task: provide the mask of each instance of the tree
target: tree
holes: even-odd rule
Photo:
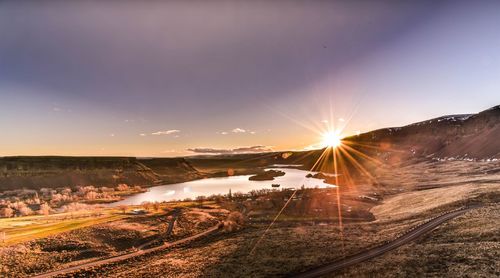
[[[96,192],[94,191],[90,191],[85,194],[85,199],[89,200],[93,200],[97,199],[97,195],[98,196]]]
[[[235,223],[240,226],[244,225],[244,217],[242,213],[236,211],[229,213],[227,220]]]
[[[40,215],[49,215],[50,211],[51,211],[51,207],[46,203],[42,203],[44,204],[41,204],[40,209],[38,212]]]
[[[224,225],[224,230],[231,232],[240,229],[244,224],[244,216],[239,212],[231,212],[228,216],[226,221],[223,221]]]
[[[160,207],[160,203],[159,202],[155,202],[154,201],[153,206],[154,211],[158,211]]]
[[[21,215],[22,216],[27,216],[33,214],[33,212],[29,207],[25,206],[19,208],[19,212]]]
[[[151,209],[152,205],[150,202],[146,201],[145,200],[142,204],[142,207],[147,211],[149,211]]]
[[[197,195],[196,200],[199,204],[199,206],[202,206],[204,201],[205,201],[206,197],[202,195],[199,196],[198,197]]]
[[[125,191],[129,189],[129,186],[126,184],[120,184],[117,186],[117,190],[120,191]]]
[[[210,198],[215,201],[215,203],[219,204],[223,204],[221,203],[225,200],[224,199],[221,195],[214,195]]]
[[[9,218],[13,216],[14,214],[14,210],[12,208],[8,207],[1,209],[1,214],[0,214],[2,217],[6,217]]]
[[[127,210],[127,206],[125,205],[121,205],[117,207],[120,209],[118,210],[122,211],[123,214],[125,214]]]

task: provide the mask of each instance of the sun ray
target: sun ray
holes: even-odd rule
[[[365,144],[357,142],[351,141],[349,139],[345,139],[344,138],[343,143],[351,146],[357,146],[370,149],[381,151],[388,151],[401,153],[405,153],[405,151],[404,150],[400,150],[387,147],[381,147],[380,145],[372,144]]]
[[[315,151],[306,152],[298,161],[304,160],[307,164],[307,158],[311,156],[315,158],[313,164],[308,172],[317,171],[324,171],[329,172],[333,171],[336,189],[336,198],[338,219],[339,235],[341,241],[342,253],[345,256],[344,227],[342,211],[342,196],[341,187],[346,189],[355,188],[355,181],[349,169],[354,169],[375,183],[376,180],[361,160],[380,165],[382,162],[362,151],[363,148],[368,149],[382,149],[378,146],[372,146],[352,141],[352,136],[342,140],[341,134],[353,117],[354,113],[341,123],[337,123],[334,118],[333,109],[330,109],[330,120],[327,127],[322,128],[323,132],[318,131],[312,125],[303,123],[285,115],[283,115],[300,125],[321,135],[323,139],[322,141],[323,149]],[[297,187],[255,243],[250,252],[250,255],[254,253],[258,246],[265,236],[283,213],[292,199],[297,193],[299,189]],[[342,172],[342,179],[338,178]],[[318,151],[321,151],[317,157]]]
[[[351,151],[357,155],[361,156],[361,157],[365,158],[365,159],[375,163],[375,164],[379,165],[383,164],[382,162],[363,153],[349,146],[345,145],[345,149]]]
[[[338,219],[339,225],[340,234],[342,249],[342,255],[346,254],[345,253],[344,243],[343,226],[342,220],[341,205],[340,192],[340,188],[338,176],[337,162],[336,153],[336,149],[338,148],[332,148],[334,168],[335,181],[337,198]]]
[[[268,226],[261,236],[259,237],[257,241],[254,245],[249,254],[252,255],[261,241],[262,241],[264,237],[274,224],[285,209],[293,198],[299,189],[297,188],[296,188],[280,210],[269,225]],[[322,159],[325,154],[327,149],[325,149],[317,160],[308,172],[310,173],[318,163]]]
[[[375,181],[376,183],[376,180],[360,163],[345,150],[341,149],[343,150],[341,150],[348,160],[351,162],[354,167],[360,171],[369,178],[372,182]]]

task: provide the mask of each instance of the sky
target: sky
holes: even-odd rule
[[[342,135],[350,135],[385,127],[400,126],[443,115],[479,112],[500,103],[500,1],[121,1],[49,1],[0,1],[0,156],[19,155],[104,155],[160,157],[221,153],[259,152],[271,150],[299,150],[317,147],[325,129],[342,127]]]

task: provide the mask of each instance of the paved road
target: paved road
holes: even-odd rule
[[[153,252],[173,247],[199,238],[207,235],[215,231],[220,229],[220,223],[215,226],[205,231],[189,237],[173,242],[169,243],[165,243],[164,245],[143,250],[139,250],[131,253],[126,254],[108,258],[79,265],[51,272],[45,273],[40,275],[32,276],[32,278],[41,278],[52,277],[58,275],[66,274],[72,272],[86,268],[94,267],[116,262],[139,256]]]
[[[328,274],[346,267],[348,267],[381,255],[387,252],[397,248],[414,240],[420,236],[432,230],[441,224],[466,212],[476,207],[469,207],[466,208],[450,212],[435,218],[413,229],[402,236],[392,241],[385,244],[365,251],[338,261],[295,275],[290,276],[293,277],[302,278],[317,277]]]

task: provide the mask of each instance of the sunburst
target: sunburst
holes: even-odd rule
[[[308,124],[289,117],[288,118],[301,125],[317,133],[320,137],[320,143],[313,145],[323,150],[308,172],[319,171],[333,172],[335,176],[339,233],[342,246],[342,251],[344,254],[344,230],[342,217],[341,188],[345,187],[348,188],[356,185],[350,172],[353,170],[364,175],[373,181],[375,179],[365,167],[364,162],[380,165],[381,162],[369,155],[370,150],[381,150],[380,146],[366,144],[358,142],[355,138],[360,135],[348,137],[343,137],[343,132],[349,123],[353,115],[352,114],[347,119],[340,122],[343,122],[336,127],[332,112],[330,112],[331,120],[322,122],[328,125],[319,126],[312,124]],[[263,233],[258,239],[249,253],[253,254],[258,245],[288,205],[290,201],[297,193],[298,189],[296,189],[268,226]],[[313,155],[318,152],[309,152],[308,155]],[[340,174],[343,177],[341,182],[339,179]]]

